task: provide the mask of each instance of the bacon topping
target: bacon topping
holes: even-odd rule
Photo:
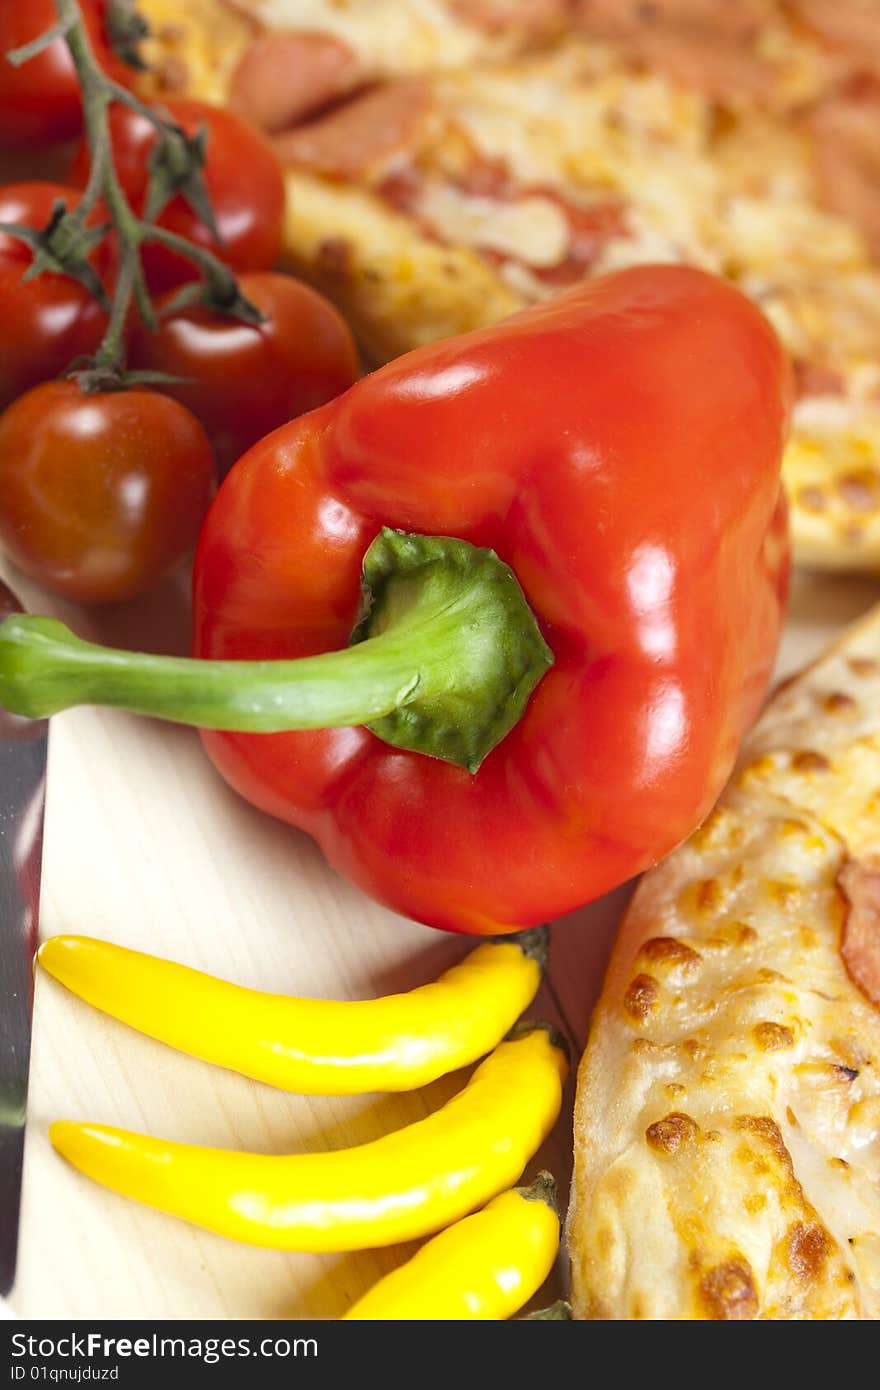
[[[840,950],[849,975],[874,1006],[880,1009],[880,858],[875,857],[862,861],[850,858],[838,875],[838,884],[849,906],[844,926]]]
[[[875,0],[788,0],[789,6],[802,21],[830,45],[845,52],[855,68],[880,74],[880,7]]]
[[[849,95],[834,96],[821,104],[810,114],[809,122],[814,138],[814,148],[821,195],[828,208],[850,220],[861,229],[875,255],[880,255],[880,86],[870,83],[853,89]]]
[[[774,71],[757,50],[764,17],[759,0],[738,0],[734,3],[721,3],[717,0],[576,0],[578,26],[592,37],[619,45],[633,60],[659,70],[715,99],[739,94],[766,96],[773,92]]]
[[[490,35],[508,34],[512,31],[528,39],[541,40],[553,37],[561,31],[564,26],[570,10],[570,0],[447,0],[447,7],[461,19],[480,28]]]
[[[430,105],[425,84],[417,79],[402,79],[369,90],[328,113],[276,138],[274,147],[282,160],[337,178],[372,181],[381,178],[405,155],[413,153],[418,147]]]
[[[588,275],[609,239],[629,236],[623,203],[614,196],[592,204],[575,203],[553,186],[517,184],[502,160],[488,160],[475,151],[473,161],[448,182],[451,193],[461,195],[459,234],[489,262],[498,265],[513,261],[526,266],[531,275],[549,287],[562,288]],[[387,202],[416,220],[423,234],[442,242],[449,237],[449,224],[456,212],[455,203],[450,199],[447,218],[438,220],[437,213],[443,201],[427,192],[426,180],[417,167],[406,166],[384,179],[377,190]],[[514,228],[516,211],[539,213],[542,203],[545,214],[556,208],[562,235],[558,243],[546,215],[540,219],[545,234],[528,249],[517,249],[510,235]],[[478,209],[481,216],[475,225],[485,224],[485,236],[463,236]]]
[[[290,128],[352,90],[361,79],[360,65],[354,51],[335,37],[320,33],[275,31],[258,37],[245,49],[231,77],[230,104],[240,114],[271,134]]]
[[[845,378],[839,370],[829,366],[800,359],[793,361],[796,397],[798,400],[818,396],[842,396],[845,390]]]
[[[537,272],[542,280],[549,285],[563,287],[585,277],[591,270],[608,241],[630,235],[626,222],[624,204],[615,198],[588,206],[577,204],[566,199],[556,190],[542,188],[540,192],[559,206],[568,221],[570,237],[567,257],[558,266],[541,269]]]

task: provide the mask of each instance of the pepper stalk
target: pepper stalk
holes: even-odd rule
[[[452,537],[415,535],[384,528],[364,555],[360,612],[347,649],[291,660],[234,661],[157,656],[103,647],[84,641],[57,619],[15,614],[0,624],[0,702],[10,713],[43,718],[79,704],[98,704],[208,729],[261,733],[365,725],[388,744],[442,759],[475,773],[487,755],[519,721],[534,688],[554,660],[515,575],[494,552]]]

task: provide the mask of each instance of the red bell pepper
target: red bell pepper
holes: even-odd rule
[[[195,567],[195,654],[212,662],[104,653],[46,619],[9,619],[0,632],[0,700],[23,713],[46,714],[72,703],[104,702],[201,725],[207,752],[230,783],[256,805],[312,833],[334,866],[388,906],[436,927],[495,934],[546,920],[588,901],[663,857],[706,816],[731,769],[740,737],[759,706],[773,664],[784,607],[789,559],[779,473],[790,400],[789,372],[775,334],[757,309],[733,287],[692,268],[638,267],[584,284],[493,327],[417,350],[363,379],[340,399],[266,437],[240,460],[216,497],[202,535]]]

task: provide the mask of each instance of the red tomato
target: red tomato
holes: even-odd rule
[[[266,317],[258,328],[202,308],[192,308],[162,320],[154,334],[142,326],[136,328],[131,347],[131,366],[162,371],[187,379],[185,385],[161,388],[192,410],[204,424],[214,449],[221,475],[258,439],[291,419],[329,401],[349,387],[358,376],[358,357],[351,331],[334,306],[316,291],[289,276],[266,271],[242,275],[239,282],[242,292]]]
[[[83,286],[68,277],[47,272],[25,283],[21,280],[32,260],[30,247],[10,236],[0,234],[0,411],[30,387],[62,373],[75,358],[95,352],[106,328],[106,314]],[[50,183],[28,183],[0,186],[0,221],[42,226],[48,221],[55,201],[61,197],[72,208],[80,198],[80,190]]]
[[[280,165],[266,138],[233,113],[196,101],[172,98],[160,106],[191,136],[203,125],[207,128],[206,185],[221,238],[219,242],[179,194],[167,205],[158,223],[207,249],[237,271],[270,268],[280,253],[285,195]],[[143,211],[149,177],[147,164],[156,140],[156,130],[146,118],[124,106],[114,106],[109,115],[116,168],[130,202],[137,212]],[[150,288],[156,293],[193,279],[193,264],[163,247],[148,244],[144,249],[144,263]],[[89,167],[89,149],[82,143],[74,158],[72,180],[85,185]]]
[[[46,382],[21,397],[0,416],[0,543],[17,566],[53,590],[78,601],[101,602],[131,598],[152,586],[177,563],[196,540],[213,490],[214,461],[205,432],[190,412],[171,399],[141,388],[85,395],[75,381]]]
[[[0,0],[0,145],[14,148],[20,146],[41,146],[73,138],[81,132],[82,118],[79,88],[74,66],[65,42],[59,38],[39,55],[20,67],[15,67],[6,60],[6,53],[31,41],[50,28],[58,19],[53,0]],[[114,57],[104,34],[98,0],[79,0],[84,22],[98,60],[117,80],[124,80],[128,69]]]

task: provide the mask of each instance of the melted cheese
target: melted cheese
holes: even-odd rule
[[[329,0],[249,0],[250,7],[267,28],[314,31],[332,34],[347,44],[359,54],[365,67],[377,73],[430,70],[470,65],[486,49],[486,38],[478,29],[464,23],[447,10],[441,0]]]
[[[566,259],[569,246],[569,229],[567,219],[558,206],[545,197],[529,196],[508,201],[467,195],[452,187],[438,182],[426,182],[417,200],[416,209],[447,243],[484,248],[518,260],[527,266],[552,267]]]

